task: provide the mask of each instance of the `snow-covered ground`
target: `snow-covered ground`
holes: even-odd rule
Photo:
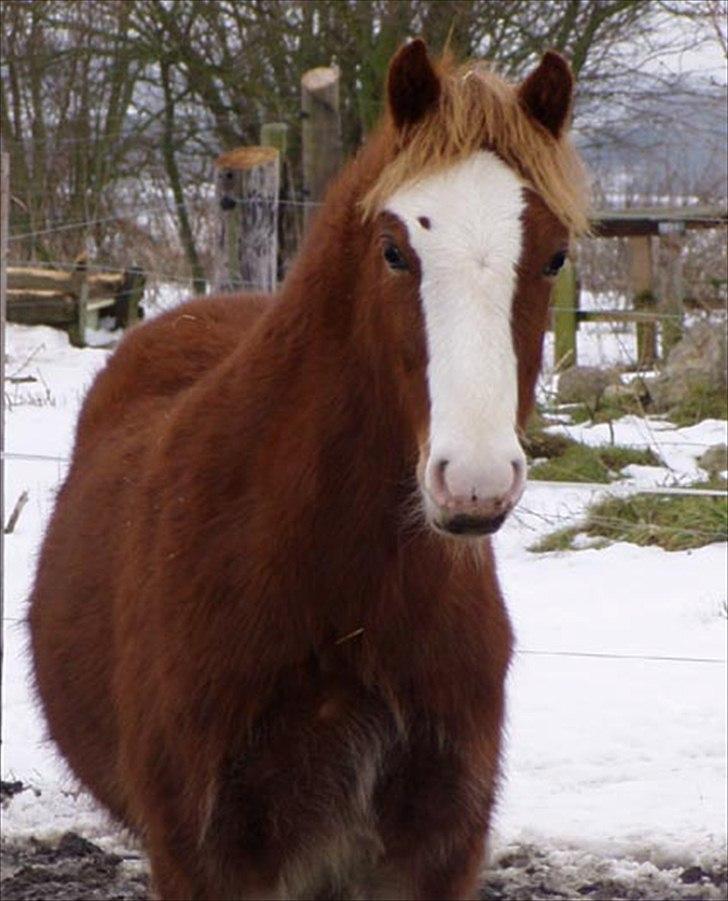
[[[496,826],[495,849],[527,842],[561,855],[562,865],[588,854],[625,861],[624,866],[711,863],[725,853],[726,829],[726,544],[675,553],[618,543],[607,548],[534,555],[527,549],[546,531],[577,518],[598,489],[554,486],[536,481],[530,485],[519,510],[496,537],[500,575],[516,629],[519,651],[509,679],[509,723],[504,778]],[[115,830],[73,784],[43,736],[43,725],[30,693],[23,617],[38,547],[71,447],[74,421],[83,393],[109,351],[71,348],[64,334],[47,328],[10,326],[7,334],[8,376],[33,376],[37,381],[9,384],[6,426],[6,519],[23,490],[30,498],[5,546],[5,647],[2,779],[17,779],[33,788],[14,797],[2,814],[6,837],[49,836],[71,828],[108,846],[117,841]],[[710,445],[726,440],[726,423],[713,420],[685,430],[628,416],[613,426],[617,442],[654,449],[670,467],[638,467],[632,474],[634,484],[681,483],[701,476],[695,459]],[[603,327],[579,332],[583,362],[616,362],[630,336],[610,337]],[[610,442],[608,426],[574,426],[568,431],[587,443]]]

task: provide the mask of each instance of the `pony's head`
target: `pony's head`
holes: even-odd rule
[[[567,138],[574,82],[569,67],[559,55],[548,51],[527,80],[515,87],[478,64],[457,67],[432,63],[423,41],[415,40],[403,47],[392,60],[388,76],[388,111],[381,135],[385,161],[361,202],[371,238],[367,261],[368,277],[375,280],[377,313],[392,325],[406,404],[419,449],[418,479],[427,519],[434,528],[453,534],[484,534],[497,529],[518,500],[524,488],[526,463],[518,436],[532,407],[553,280],[567,255],[571,236],[587,228],[586,195],[580,162]]]

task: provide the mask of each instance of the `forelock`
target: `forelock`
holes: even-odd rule
[[[390,121],[384,125],[384,139],[392,144],[392,156],[361,203],[365,218],[375,214],[398,189],[484,149],[490,149],[523,178],[525,184],[535,190],[561,222],[576,236],[589,230],[589,205],[586,175],[580,159],[568,135],[556,138],[545,128],[528,116],[519,102],[516,86],[506,81],[482,63],[467,64],[456,68],[446,63],[440,65],[442,89],[436,110],[415,126],[400,135]]]

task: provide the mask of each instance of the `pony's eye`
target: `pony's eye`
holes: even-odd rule
[[[404,271],[409,269],[407,262],[402,254],[396,246],[391,243],[387,243],[384,247],[383,254],[384,258],[391,269],[396,270]]]
[[[554,255],[547,266],[543,269],[543,274],[547,276],[555,276],[563,266],[567,257],[567,253],[565,250],[561,250]]]

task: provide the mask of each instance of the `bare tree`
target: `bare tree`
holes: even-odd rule
[[[52,231],[55,226],[81,221],[103,225],[99,220],[114,213],[117,204],[112,192],[115,183],[139,164],[137,137],[145,126],[133,118],[133,99],[140,66],[125,38],[131,9],[125,4],[102,2],[94,5],[94,28],[89,25],[88,4],[74,0],[65,3],[43,0],[30,4],[9,0],[4,4],[3,77],[0,84],[3,134],[10,152],[13,175],[12,192],[12,231],[29,236],[23,239],[24,254],[32,259],[79,252],[85,237],[103,242],[104,228],[89,226],[85,233]]]
[[[409,35],[424,34],[435,52],[448,48],[456,57],[489,57],[502,72],[519,78],[548,46],[567,54],[579,78],[578,119],[584,150],[609,163],[612,147],[629,145],[659,161],[657,139],[648,148],[629,123],[644,123],[646,105],[667,121],[677,110],[661,100],[689,87],[662,77],[654,62],[682,46],[724,35],[720,6],[715,0],[548,0],[526,3],[521,0],[239,0],[97,0],[92,4],[78,0],[5,0],[1,92],[3,134],[12,155],[12,235],[11,251],[17,258],[67,259],[88,242],[96,256],[127,261],[130,255],[153,268],[166,267],[194,278],[197,291],[204,286],[211,162],[222,150],[259,140],[260,126],[266,119],[288,122],[293,191],[300,185],[299,78],[307,68],[336,61],[342,70],[342,110],[345,151],[353,152],[381,113],[381,87],[392,50]],[[717,156],[704,173],[702,193],[709,193],[711,166],[721,163]]]

